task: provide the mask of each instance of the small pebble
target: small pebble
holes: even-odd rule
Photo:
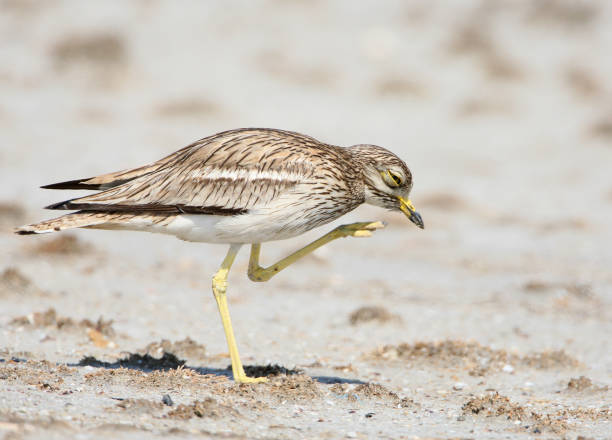
[[[457,391],[459,390],[463,390],[466,386],[466,384],[462,382],[458,382],[453,385],[453,390]]]
[[[509,373],[513,373],[515,368],[508,364],[507,364],[502,368],[503,372]]]
[[[462,416],[458,416],[456,420],[459,421],[464,421],[466,420],[465,416],[461,415]]]
[[[175,404],[170,396],[171,395],[165,394],[162,398],[162,403],[168,406],[172,406]]]
[[[346,437],[351,438],[356,438],[357,436],[356,432],[350,431],[352,432],[347,432]]]

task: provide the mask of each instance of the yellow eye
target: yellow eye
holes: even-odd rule
[[[395,185],[396,186],[400,186],[402,183],[402,178],[396,174],[392,171],[391,170],[387,170],[387,173]]]

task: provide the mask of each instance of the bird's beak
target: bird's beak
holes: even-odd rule
[[[399,196],[398,199],[400,203],[400,209],[410,220],[412,222],[417,226],[422,229],[424,229],[424,224],[421,215],[417,212],[409,199],[407,200]]]

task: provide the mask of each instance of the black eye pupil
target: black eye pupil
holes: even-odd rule
[[[401,180],[397,175],[393,174],[391,174],[391,176],[394,182],[399,185],[401,184]]]

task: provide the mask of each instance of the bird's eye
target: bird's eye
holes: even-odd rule
[[[395,174],[390,171],[389,172],[390,176],[393,180],[398,186],[401,185],[402,181],[401,177]]]
[[[397,174],[390,170],[388,170],[384,173],[383,174],[383,178],[385,182],[389,186],[393,188],[398,187],[402,185],[403,181],[401,177]]]

